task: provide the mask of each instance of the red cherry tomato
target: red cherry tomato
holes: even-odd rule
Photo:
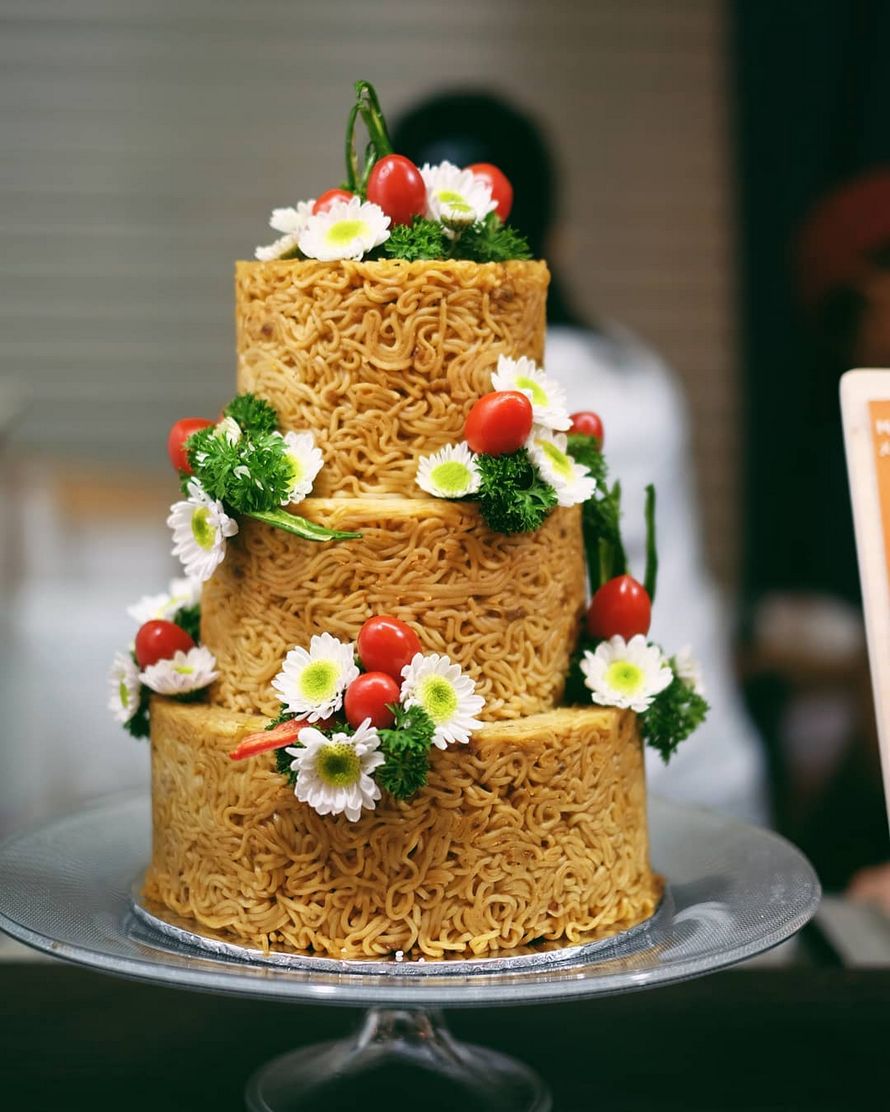
[[[187,440],[193,433],[215,423],[207,419],[196,417],[179,419],[171,428],[168,436],[167,445],[168,455],[173,466],[177,470],[189,474],[193,473],[188,461],[185,445]]]
[[[372,725],[378,728],[390,728],[396,719],[388,704],[398,704],[400,695],[400,686],[393,677],[383,672],[375,671],[360,675],[347,687],[344,698],[344,708],[347,721],[355,729],[366,719],[370,719]]]
[[[602,420],[594,411],[583,411],[571,414],[571,433],[582,434],[595,438],[601,448],[604,440],[604,432]]]
[[[422,214],[426,207],[426,186],[416,165],[406,157],[396,154],[390,154],[378,160],[372,168],[367,185],[367,200],[378,205],[391,220],[394,225],[409,224],[414,216]]]
[[[480,398],[472,407],[465,423],[464,436],[472,452],[498,456],[516,451],[524,445],[531,431],[533,419],[533,407],[527,396],[520,391],[495,391]]]
[[[158,619],[145,622],[137,632],[135,640],[135,652],[138,663],[143,669],[159,661],[172,658],[177,651],[186,652],[195,647],[195,642],[187,632],[173,622]]]
[[[513,190],[512,185],[500,169],[492,164],[484,163],[476,163],[467,167],[474,175],[482,180],[489,186],[493,200],[497,203],[496,213],[502,221],[506,221],[513,205]]]
[[[312,208],[313,214],[327,212],[336,202],[348,202],[355,195],[350,192],[339,188],[334,188],[322,193],[315,201]]]
[[[384,672],[398,681],[401,677],[402,668],[409,664],[416,653],[421,652],[420,640],[412,628],[395,617],[380,615],[368,619],[361,628],[357,640],[357,651],[364,668],[369,672]]]
[[[595,593],[588,609],[587,624],[590,635],[598,639],[607,639],[618,634],[626,640],[637,634],[647,634],[651,624],[651,603],[649,595],[644,586],[628,575],[622,575],[608,581]]]

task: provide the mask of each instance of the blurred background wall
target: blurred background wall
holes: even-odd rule
[[[233,380],[232,263],[271,238],[266,223],[270,208],[317,194],[342,178],[342,139],[353,79],[373,80],[391,117],[424,93],[463,83],[502,91],[533,112],[549,132],[563,167],[563,224],[558,246],[582,308],[592,316],[615,317],[650,340],[679,371],[692,403],[709,553],[724,583],[736,573],[738,421],[734,378],[724,3],[713,0],[595,0],[453,0],[444,7],[410,0],[250,0],[5,0],[0,52],[4,168],[0,181],[3,245],[0,261],[0,361],[29,403],[14,436],[24,450],[85,460],[105,457],[163,470],[165,430],[182,413],[203,413],[230,396]]]

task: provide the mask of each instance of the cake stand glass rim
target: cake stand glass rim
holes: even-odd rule
[[[780,836],[703,811],[653,800],[652,815],[658,868],[667,874],[673,905],[644,924],[635,944],[616,954],[601,951],[526,972],[488,972],[466,976],[442,973],[432,961],[422,976],[397,974],[377,975],[274,967],[215,957],[190,946],[168,945],[134,916],[129,904],[132,880],[146,865],[149,841],[149,800],[129,795],[13,838],[0,847],[0,929],[36,948],[66,960],[130,978],[200,990],[356,1006],[461,1007],[540,1002],[624,992],[684,980],[734,964],[783,942],[813,916],[821,894],[817,877],[803,855]]]

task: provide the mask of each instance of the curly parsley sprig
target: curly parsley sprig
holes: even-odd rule
[[[397,799],[408,799],[427,784],[429,765],[429,756],[435,725],[425,710],[420,705],[407,708],[395,704],[391,708],[395,716],[394,727],[378,731],[386,762],[376,773],[377,782]]]
[[[441,223],[422,217],[415,217],[411,224],[399,225],[392,229],[389,239],[382,245],[381,252],[389,257],[407,260],[469,260],[481,263],[531,259],[532,254],[527,241],[523,235],[509,225],[502,223],[495,213],[490,213],[485,218],[450,238]]]
[[[670,685],[656,696],[647,711],[640,716],[641,733],[646,744],[658,751],[664,762],[668,763],[680,743],[688,737],[705,719],[709,710],[707,699],[696,693],[676,672],[676,662],[672,659],[670,663],[675,675]]]
[[[482,517],[491,530],[508,535],[535,531],[557,505],[557,495],[553,488],[543,480],[532,463],[526,449],[522,448],[515,452],[499,456],[481,454],[476,457],[481,479],[480,488],[476,495]]]

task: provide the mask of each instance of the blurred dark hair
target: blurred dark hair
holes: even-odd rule
[[[558,201],[554,161],[543,132],[530,117],[497,95],[480,90],[440,92],[420,102],[399,118],[390,130],[394,148],[419,165],[447,160],[459,166],[488,161],[501,169],[514,187],[514,201],[508,222],[526,236],[535,257],[543,258],[549,232],[555,218]],[[548,321],[552,324],[582,324],[564,293],[561,283],[553,269],[548,299]]]

